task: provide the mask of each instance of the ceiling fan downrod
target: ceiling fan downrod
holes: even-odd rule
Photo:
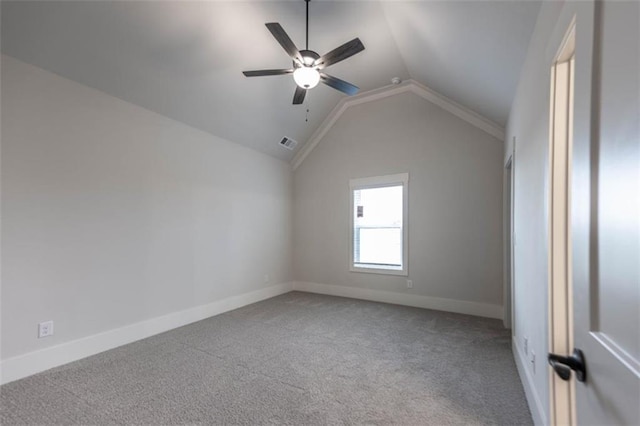
[[[305,0],[306,4],[306,50],[309,50],[309,4],[310,0]]]

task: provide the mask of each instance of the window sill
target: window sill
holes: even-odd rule
[[[387,275],[404,276],[408,276],[408,272],[407,269],[391,269],[381,268],[361,267],[353,266],[353,264],[350,268],[350,272],[354,272],[376,274]]]

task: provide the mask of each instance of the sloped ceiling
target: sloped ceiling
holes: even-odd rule
[[[291,105],[295,84],[290,76],[247,78],[242,75],[243,70],[290,67],[291,61],[263,24],[279,21],[299,48],[304,48],[304,1],[223,1],[201,2],[177,1],[99,1],[95,2],[23,1],[1,2],[1,48],[3,53],[218,136],[288,161],[296,154],[277,145],[285,135],[300,142],[297,151],[306,142],[344,95],[326,86],[320,85],[308,93],[304,105]],[[360,37],[366,50],[327,69],[328,73],[358,85],[363,92],[389,85],[392,77],[411,78],[504,126],[540,5],[539,1],[371,1],[341,2],[314,0],[310,3],[310,49],[322,54],[355,37]]]

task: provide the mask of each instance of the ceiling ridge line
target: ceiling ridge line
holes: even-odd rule
[[[409,78],[399,85],[391,85],[358,94],[354,96],[342,98],[290,162],[292,170],[296,170],[319,143],[347,109],[353,106],[375,101],[406,92],[411,92],[415,94],[500,140],[504,142],[505,132],[503,127],[470,109],[427,87]]]
[[[400,46],[396,32],[393,27],[390,23],[388,11],[387,7],[387,3],[380,1],[379,6],[382,11],[382,14],[396,49],[399,55],[405,70],[410,79],[414,79],[414,75],[410,72],[406,57],[405,58],[404,50],[400,48]]]

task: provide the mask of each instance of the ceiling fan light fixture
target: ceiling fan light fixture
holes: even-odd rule
[[[310,89],[316,87],[320,80],[320,75],[317,69],[307,66],[303,66],[298,68],[294,71],[293,76],[295,81],[298,86],[304,89]]]

